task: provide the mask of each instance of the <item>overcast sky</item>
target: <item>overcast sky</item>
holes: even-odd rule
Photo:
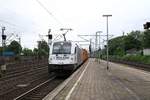
[[[47,34],[48,30],[48,29],[52,29],[52,34],[58,34],[63,33],[58,30],[61,28],[71,28],[74,30],[67,34],[67,39],[72,40],[79,40],[80,38],[76,36],[79,34],[95,34],[96,31],[103,31],[102,35],[106,34],[106,18],[101,17],[104,14],[112,14],[112,16],[109,20],[109,34],[113,34],[115,38],[115,36],[123,35],[122,34],[123,30],[125,33],[129,32],[133,30],[143,30],[143,25],[146,21],[150,21],[150,14],[149,12],[150,8],[149,3],[150,5],[150,0],[39,0],[49,11],[53,16],[49,15],[40,5],[37,1],[38,0],[0,0],[0,27],[4,26],[6,27],[6,31],[5,32],[8,36],[12,33],[18,34],[21,38],[21,42],[23,47],[33,48],[37,46],[37,41],[40,40],[39,35],[39,34],[43,35]],[[89,39],[88,36],[87,39]],[[93,40],[94,42],[94,37]]]

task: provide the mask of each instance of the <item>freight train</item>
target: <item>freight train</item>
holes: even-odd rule
[[[79,67],[82,63],[88,59],[88,54],[87,50],[83,49],[76,44],[76,43],[69,41],[56,41],[58,42],[53,42],[50,46],[49,56],[48,63],[49,61],[48,69],[49,73],[54,72],[58,74],[61,73],[70,73],[72,72]]]

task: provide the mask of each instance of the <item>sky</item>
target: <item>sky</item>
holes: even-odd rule
[[[102,31],[101,35],[106,35],[106,18],[102,17],[103,14],[112,14],[112,17],[109,18],[109,34],[113,34],[113,37],[120,36],[121,36],[123,32],[127,33],[132,31],[133,30],[139,30],[143,31],[143,25],[146,21],[150,21],[150,13],[148,13],[150,8],[149,3],[150,5],[150,0],[0,0],[0,27],[6,26],[5,34],[9,37],[10,37],[12,33],[17,34],[20,38],[21,36],[21,45],[25,48],[29,48],[34,49],[32,48],[37,47],[37,41],[38,41],[43,38],[46,39],[46,37],[44,36],[39,36],[42,35],[46,35],[49,29],[53,30],[50,32],[55,36],[57,36],[57,34],[61,34],[65,31],[60,31],[60,28],[69,28],[73,29],[73,30],[67,33],[66,38],[69,40],[76,41],[83,40],[76,35],[95,35],[96,31]],[[50,13],[50,14],[44,9],[42,7],[38,2],[38,1],[43,4]],[[91,38],[93,42],[95,41],[95,37],[83,37],[89,40]],[[104,39],[107,37],[100,37]],[[88,47],[88,45],[87,45],[83,47]],[[1,46],[1,41],[0,44]]]

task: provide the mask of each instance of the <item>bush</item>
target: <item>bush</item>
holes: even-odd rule
[[[150,56],[134,55],[126,55],[122,57],[116,56],[111,56],[108,58],[113,59],[119,60],[128,61],[140,63],[146,64],[150,64]]]

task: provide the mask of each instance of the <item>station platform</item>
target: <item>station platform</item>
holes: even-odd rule
[[[128,66],[128,65],[112,63],[110,61],[109,66],[109,70],[106,69],[106,62],[101,60],[100,63],[96,61],[94,60],[96,59],[89,59],[83,66],[70,77],[71,78],[62,84],[65,84],[58,87],[58,88],[44,98],[43,100],[150,100],[150,72],[137,69]]]

